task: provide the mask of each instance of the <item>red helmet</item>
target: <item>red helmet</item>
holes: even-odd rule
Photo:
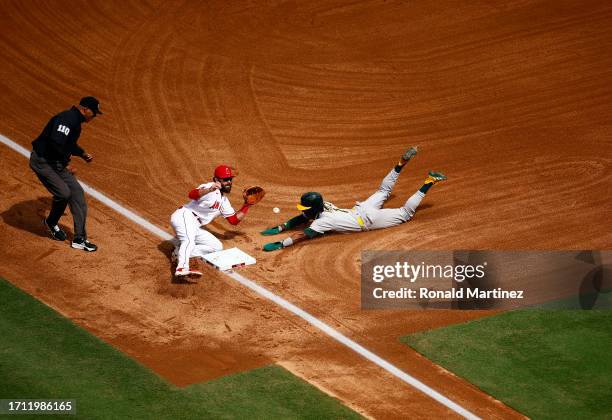
[[[229,178],[233,178],[235,176],[234,175],[230,166],[225,165],[220,165],[215,168],[214,175],[214,177],[221,179]]]

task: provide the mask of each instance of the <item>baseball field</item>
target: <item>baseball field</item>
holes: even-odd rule
[[[611,418],[612,316],[611,311],[362,310],[360,293],[361,255],[365,250],[610,250],[612,131],[612,3],[604,1],[302,1],[160,1],[0,1],[0,290],[0,399],[75,399],[79,418],[561,418]],[[89,185],[87,231],[100,250],[88,254],[49,238],[41,222],[51,207],[51,197],[27,165],[32,143],[52,115],[69,108],[87,94],[98,97],[104,114],[85,125],[78,144],[96,158],[90,164],[74,159],[78,179]],[[236,227],[220,218],[205,227],[228,248],[239,247],[258,261],[229,275],[205,266],[197,284],[173,281],[170,215],[188,200],[187,192],[208,180],[219,163],[239,168],[229,200],[239,209],[242,188],[260,184],[268,193]],[[400,207],[420,185],[430,169],[444,172],[449,179],[433,187],[410,222],[392,228],[344,235],[332,234],[274,252],[261,251],[268,239],[258,233],[297,215],[296,204],[304,191],[317,191],[340,208],[349,208],[370,195],[408,147],[418,144],[419,152],[404,169],[386,207]],[[72,237],[72,220],[68,211],[59,223]]]

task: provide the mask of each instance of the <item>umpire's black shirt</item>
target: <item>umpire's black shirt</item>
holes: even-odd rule
[[[52,117],[45,127],[42,132],[32,143],[33,149],[37,155],[52,163],[60,163],[63,165],[67,165],[72,155],[82,157],[84,153],[83,149],[76,144],[81,132],[81,123],[86,120],[77,107],[74,106],[70,109],[62,112]]]

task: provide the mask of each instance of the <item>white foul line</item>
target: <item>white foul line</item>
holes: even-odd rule
[[[480,419],[477,416],[438,392],[395,366],[334,329],[322,321],[281,297],[236,272],[222,272],[241,284],[263,297],[271,301],[299,317],[337,341],[379,366],[404,382],[414,387],[466,419]],[[171,235],[130,210],[84,183],[79,181],[86,192],[101,202],[162,239],[171,240]],[[0,141],[28,159],[31,152],[1,134]]]

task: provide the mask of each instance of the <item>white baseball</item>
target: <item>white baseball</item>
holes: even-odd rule
[[[281,210],[277,207],[275,207],[271,210],[275,213],[279,213],[280,211]]]

